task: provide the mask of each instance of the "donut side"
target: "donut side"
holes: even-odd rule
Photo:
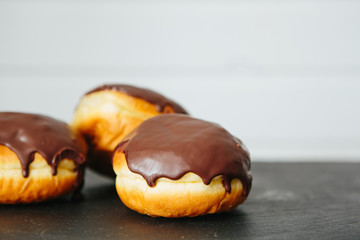
[[[52,174],[52,170],[45,159],[38,153],[34,153],[34,159],[29,166],[29,175],[25,178],[22,173],[22,167],[19,159],[13,151],[4,145],[0,145],[0,203],[5,204],[28,203],[35,202],[39,202],[63,196],[73,192],[77,182],[77,177],[76,166],[73,160],[63,159],[58,163],[56,176]]]
[[[140,98],[136,98],[125,93],[117,91],[107,90],[101,90],[86,95],[81,99],[75,112],[72,124],[72,128],[78,133],[85,137],[90,146],[88,161],[88,166],[101,173],[110,176],[114,176],[111,164],[111,156],[114,149],[121,140],[145,120],[160,114],[167,113],[173,113],[176,111],[169,105],[165,106],[162,112],[158,112],[157,107],[153,104],[146,101]]]
[[[245,201],[246,197],[243,193],[244,189],[240,179],[234,178],[231,182],[231,192],[227,192],[223,184],[223,176],[219,175],[214,177],[210,183],[206,185],[199,176],[191,172],[187,173],[179,179],[175,180],[163,177],[158,179],[154,187],[150,187],[144,178],[140,175],[129,170],[124,153],[120,151],[115,151],[113,158],[113,165],[116,176],[116,188],[122,202],[128,207],[140,213],[149,215],[155,217],[194,217],[200,215],[229,211],[235,208],[240,204]]]

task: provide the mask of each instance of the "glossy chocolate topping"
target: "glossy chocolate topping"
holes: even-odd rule
[[[104,85],[94,89],[88,92],[86,95],[96,92],[104,90],[119,91],[131,96],[142,99],[155,105],[157,109],[158,112],[163,112],[164,108],[168,105],[172,107],[176,113],[180,113],[187,114],[186,110],[180,106],[180,105],[173,101],[165,97],[160,94],[148,89],[136,87],[128,85],[118,84],[113,84],[109,85]]]
[[[34,114],[30,114],[10,112],[0,112],[0,144],[10,148],[19,158],[22,168],[22,175],[27,178],[29,174],[29,165],[34,159],[35,152],[38,152],[45,159],[52,170],[53,175],[57,175],[57,168],[59,161],[66,158],[73,160],[76,166],[77,178],[76,186],[74,186],[74,190],[77,190],[82,187],[83,176],[83,169],[85,161],[86,149],[86,142],[81,138],[76,137],[67,124],[49,117]]]
[[[146,180],[149,186],[154,186],[158,178],[163,177],[175,180],[179,179],[188,172],[192,172],[200,176],[205,184],[209,184],[214,177],[219,175],[223,175],[223,184],[227,192],[231,192],[231,180],[235,178],[240,179],[244,187],[243,195],[247,195],[251,188],[252,177],[250,173],[250,158],[248,153],[240,140],[236,138],[219,125],[209,122],[192,118],[186,115],[176,114],[170,114],[168,115],[160,115],[145,121],[125,140],[119,144],[116,150],[124,153],[130,170],[143,176]]]

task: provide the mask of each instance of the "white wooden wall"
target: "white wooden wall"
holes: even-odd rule
[[[360,1],[341,1],[332,0],[294,1],[273,0],[237,1],[206,0],[180,1],[158,0],[151,1],[133,0],[112,1],[90,0],[59,1],[31,0],[0,0],[0,111],[17,111],[38,112],[69,121],[80,96],[89,89],[104,83],[127,83],[152,88],[180,102],[196,117],[218,122],[245,142],[255,160],[284,161],[338,160],[343,161],[360,161]]]

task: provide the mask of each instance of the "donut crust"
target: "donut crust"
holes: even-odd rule
[[[81,99],[75,112],[72,124],[72,128],[86,138],[91,147],[89,152],[88,165],[96,171],[109,176],[115,176],[111,165],[111,159],[112,153],[119,142],[145,120],[163,113],[174,113],[175,111],[172,106],[168,105],[160,112],[156,108],[155,104],[150,103],[142,99],[131,96],[119,91],[103,90],[86,95]]]
[[[178,180],[172,180],[164,177],[157,179],[155,187],[150,187],[142,176],[129,170],[124,153],[116,151],[113,158],[113,165],[116,176],[116,189],[121,200],[127,207],[140,213],[149,215],[153,217],[167,217],[171,218],[180,217],[194,217],[200,215],[229,211],[235,208],[247,199],[243,194],[243,185],[239,179],[233,179],[231,182],[231,192],[226,192],[222,182],[222,176],[220,175],[213,178],[209,185],[206,185],[199,176],[194,173],[190,172],[186,174]]]
[[[25,178],[22,174],[22,169],[19,158],[17,156],[13,151],[4,145],[0,145],[0,203],[5,204],[27,203],[38,202],[55,198],[69,194],[74,190],[74,185],[77,180],[77,175],[75,171],[76,165],[72,160],[67,159],[63,159],[59,162],[56,175],[52,175],[51,168],[43,157],[39,153],[35,153],[33,162],[29,166],[29,176]]]

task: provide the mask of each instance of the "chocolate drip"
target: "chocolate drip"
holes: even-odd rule
[[[119,84],[112,84],[110,85],[104,85],[94,89],[87,93],[85,94],[87,95],[96,92],[104,90],[119,91],[134,97],[142,99],[153,104],[155,104],[156,107],[158,112],[163,112],[166,106],[170,105],[169,106],[173,107],[173,108],[176,113],[180,113],[187,114],[186,110],[180,106],[180,105],[169,99],[165,97],[160,94],[148,89],[135,87],[134,86]]]
[[[250,173],[250,159],[249,154],[240,140],[234,137],[222,127],[217,124],[192,118],[188,116],[179,114],[172,114],[170,115],[160,115],[145,121],[131,134],[122,142],[118,146],[115,150],[125,153],[127,164],[130,170],[143,176],[147,182],[149,186],[154,186],[158,178],[164,177],[175,180],[179,179],[185,174],[189,172],[193,172],[201,177],[204,183],[208,185],[215,176],[223,175],[223,184],[227,192],[231,192],[231,180],[235,178],[240,179],[244,187],[243,195],[247,195],[251,189],[252,177]]]
[[[42,157],[46,160],[52,171],[52,175],[56,175],[59,162],[63,159],[69,159],[73,160],[76,166],[77,180],[73,190],[79,190],[83,183],[82,173],[85,161],[86,147],[85,141],[81,138],[77,138],[66,123],[41,115],[10,112],[2,112],[0,115],[0,144],[10,148],[16,154],[20,161],[22,168],[22,175],[26,178],[29,174],[29,164],[33,161],[36,152],[42,155]]]

